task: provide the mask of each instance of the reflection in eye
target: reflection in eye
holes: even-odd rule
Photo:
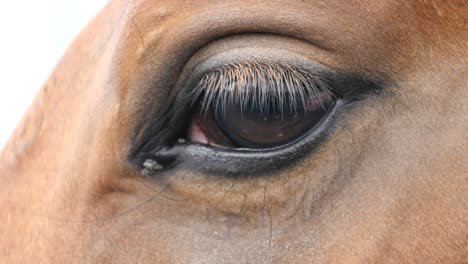
[[[333,107],[335,101],[335,97],[331,89],[312,72],[291,67],[287,65],[246,61],[224,66],[209,73],[202,78],[196,90],[197,106],[189,128],[187,138],[192,142],[234,148],[265,149],[281,146],[297,140],[314,129]]]

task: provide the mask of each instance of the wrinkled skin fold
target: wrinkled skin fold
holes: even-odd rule
[[[466,242],[467,169],[468,93],[468,5],[465,0],[405,1],[328,1],[192,0],[112,0],[86,27],[66,52],[3,150],[0,159],[0,263],[130,263],[463,263],[467,259]],[[150,134],[149,125],[164,118],[166,108],[181,89],[182,82],[200,62],[209,57],[226,52],[229,59],[250,52],[259,56],[280,56],[284,50],[335,70],[378,81],[382,91],[370,94],[345,110],[316,147],[291,165],[252,177],[231,177],[218,173],[210,174],[187,165],[145,177],[135,153],[137,144]]]

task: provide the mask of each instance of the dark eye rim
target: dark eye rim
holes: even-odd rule
[[[326,142],[325,137],[329,136],[341,117],[349,107],[347,100],[336,100],[333,106],[323,119],[312,129],[301,137],[287,144],[272,148],[266,149],[256,149],[238,148],[232,149],[189,142],[180,142],[170,147],[161,149],[150,154],[146,159],[165,166],[164,170],[172,168],[194,171],[209,175],[221,175],[234,178],[265,175],[273,171],[285,169],[299,162],[319,147],[321,143]]]

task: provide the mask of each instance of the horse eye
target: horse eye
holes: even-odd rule
[[[238,101],[228,100],[224,106],[212,102],[210,108],[202,111],[203,107],[198,107],[193,116],[192,121],[187,133],[187,137],[191,142],[233,148],[264,149],[273,148],[288,144],[299,139],[314,129],[333,107],[335,100],[333,96],[328,91],[323,91],[303,99],[301,103],[293,100],[275,101],[267,103],[262,103],[247,99],[242,105]]]

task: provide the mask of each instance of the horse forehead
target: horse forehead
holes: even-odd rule
[[[161,18],[166,18],[175,15],[187,15],[196,14],[203,15],[208,12],[227,11],[241,16],[243,12],[254,12],[259,18],[270,15],[269,12],[274,11],[285,14],[290,11],[310,12],[315,10],[318,13],[310,13],[309,18],[311,21],[325,19],[329,17],[336,17],[340,16],[348,18],[348,16],[353,17],[357,20],[361,18],[356,14],[380,14],[392,7],[404,5],[405,1],[370,1],[366,0],[360,1],[350,0],[352,1],[334,0],[329,1],[319,0],[310,1],[296,0],[288,1],[287,6],[282,0],[274,0],[266,2],[261,0],[246,0],[234,1],[212,0],[203,1],[163,0],[129,0],[122,6],[128,14],[134,17],[157,16]],[[303,20],[302,16],[288,16],[288,20]],[[225,18],[225,13],[221,15]],[[374,17],[376,22],[378,17]],[[178,19],[184,18],[179,16]]]
[[[300,9],[306,7],[330,12],[328,13],[321,13],[324,17],[333,13],[341,15],[348,15],[340,12],[345,11],[349,11],[358,12],[350,14],[356,19],[360,18],[356,15],[363,12],[367,14],[372,13],[379,13],[393,7],[406,7],[422,16],[435,16],[447,18],[452,18],[461,19],[460,15],[464,15],[468,8],[466,4],[463,0],[446,1],[442,0],[436,0],[432,1],[420,0],[405,1],[401,0],[392,1],[384,0],[379,0],[375,1],[369,0],[315,0],[311,1],[295,0],[288,1],[287,6],[282,0],[273,0],[266,3],[269,5],[276,5],[281,6],[281,10]],[[200,1],[198,0],[187,1],[181,0],[119,0],[125,3],[121,7],[135,15],[145,15],[145,11],[152,12],[160,16],[165,17],[177,13],[187,14],[200,12],[205,8],[217,7],[224,5],[231,7],[233,12],[251,9],[262,5],[266,1],[258,0],[245,0],[235,1],[213,0]],[[392,17],[398,17],[396,13]],[[116,8],[114,11],[120,11]]]
[[[116,12],[128,17],[124,31],[137,30],[140,37],[132,39],[141,39],[143,42],[156,34],[168,36],[175,40],[183,38],[184,28],[200,35],[207,34],[209,30],[216,30],[218,25],[229,24],[234,28],[238,24],[252,24],[252,28],[259,27],[279,28],[283,26],[294,27],[301,35],[314,34],[320,39],[346,42],[350,35],[356,35],[356,39],[368,45],[381,41],[382,45],[374,50],[380,50],[396,44],[416,39],[425,45],[430,45],[443,39],[464,38],[460,33],[466,30],[465,16],[468,11],[468,5],[461,0],[447,1],[428,1],[422,0],[404,1],[400,0],[392,1],[385,0],[375,1],[365,0],[361,1],[355,0],[348,1],[338,0],[325,1],[321,0],[308,1],[292,0],[286,5],[280,0],[265,1],[257,0],[224,1],[220,0],[194,1],[170,0],[122,0],[121,9],[108,9],[108,12]],[[347,48],[354,47],[359,43],[349,42]]]

